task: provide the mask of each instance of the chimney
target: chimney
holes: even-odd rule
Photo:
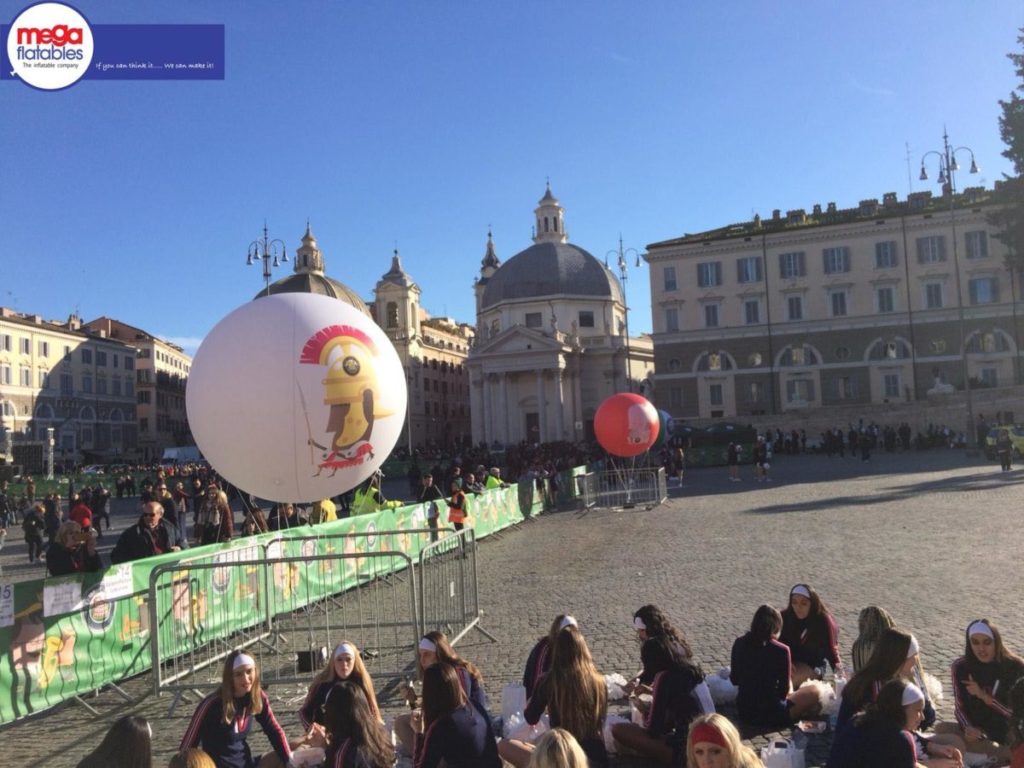
[[[772,220],[775,221],[779,221],[781,218],[781,213],[780,209],[774,209],[772,213]]]
[[[888,192],[883,194],[883,206],[887,208],[895,207],[898,203],[897,194],[894,192]]]
[[[806,214],[804,209],[795,209],[793,210],[787,211],[787,219],[789,223],[797,224],[804,223],[806,219]]]
[[[829,202],[827,205],[827,214],[834,214],[837,212],[836,203],[834,202]]]
[[[866,199],[859,202],[859,214],[862,216],[869,217],[873,216],[877,213],[878,205],[878,199]]]
[[[820,216],[822,212],[822,209],[820,204],[814,204],[813,209],[813,215],[816,217]]]

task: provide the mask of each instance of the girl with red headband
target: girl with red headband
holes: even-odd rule
[[[690,727],[686,747],[686,765],[690,768],[763,768],[763,764],[754,751],[742,743],[738,731],[728,719],[721,715],[712,713],[695,719]]]

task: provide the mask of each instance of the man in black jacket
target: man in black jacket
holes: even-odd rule
[[[138,523],[123,532],[111,554],[111,563],[127,562],[173,551],[180,551],[182,547],[178,529],[168,524],[163,518],[164,508],[159,501],[150,501],[142,505],[143,512]]]

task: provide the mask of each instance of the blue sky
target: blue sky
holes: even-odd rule
[[[227,79],[213,82],[82,82],[60,93],[37,92],[11,80],[0,83],[0,233],[0,305],[50,318],[113,316],[184,344],[190,351],[217,322],[263,286],[258,268],[244,266],[245,251],[267,220],[272,235],[296,248],[309,218],[331,274],[369,299],[396,243],[430,313],[474,321],[472,281],[478,273],[489,226],[503,261],[529,245],[533,213],[547,177],[564,206],[570,239],[602,260],[622,236],[627,249],[780,210],[834,202],[846,208],[865,198],[938,187],[917,180],[921,155],[940,146],[944,124],[956,144],[972,147],[983,173],[958,181],[990,185],[1011,170],[998,135],[998,104],[1017,84],[1009,61],[1024,14],[1020,0],[825,3],[569,2],[219,2],[83,2],[76,5],[93,23],[225,23]],[[651,329],[647,269],[630,261],[628,292],[633,333]],[[8,24],[26,3],[0,0],[0,18]]]

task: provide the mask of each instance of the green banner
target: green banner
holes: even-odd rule
[[[428,527],[426,504],[414,504],[332,522],[259,535],[117,565],[99,573],[0,585],[0,644],[6,650],[0,662],[0,723],[10,722],[150,669],[152,662],[152,632],[149,606],[151,577],[155,575],[156,620],[161,661],[237,634],[240,629],[257,629],[278,612],[296,609],[354,587],[389,570],[407,567],[404,558],[382,557],[380,553],[398,550],[416,561],[422,548],[430,543],[430,532],[415,532]],[[468,525],[479,539],[544,511],[544,495],[529,483],[468,495]],[[237,563],[254,560],[317,556],[334,553],[357,556],[334,560],[320,560],[314,569],[285,561],[266,568]],[[447,505],[438,502],[439,526],[447,526]],[[575,493],[568,475],[562,485],[562,493]]]

